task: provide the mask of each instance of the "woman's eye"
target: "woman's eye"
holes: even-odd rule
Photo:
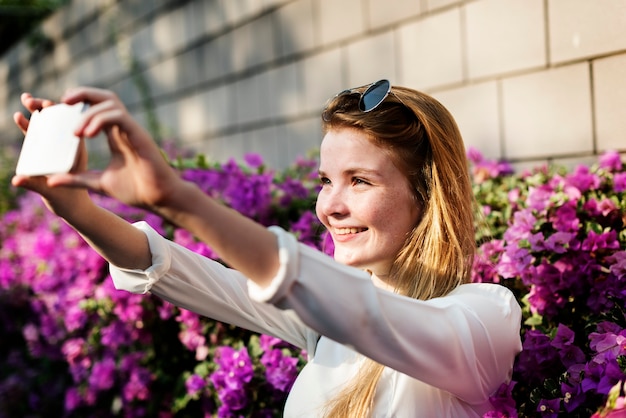
[[[330,184],[330,180],[326,177],[321,177],[319,178],[320,184],[325,185]]]
[[[370,184],[368,182],[361,178],[358,178],[356,177],[352,179],[352,183],[356,185],[366,184]]]

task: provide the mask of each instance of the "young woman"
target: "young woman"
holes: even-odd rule
[[[322,186],[316,206],[317,216],[330,231],[335,247],[334,259],[297,242],[293,236],[277,227],[267,229],[212,200],[170,168],[151,138],[130,116],[118,98],[111,92],[90,88],[69,90],[61,101],[71,104],[83,101],[91,104],[74,133],[89,138],[104,130],[112,152],[111,163],[103,173],[87,173],[84,148],[74,172],[43,177],[14,177],[13,184],[41,193],[49,208],[68,222],[111,264],[111,274],[118,288],[140,293],[150,292],[200,314],[283,339],[307,350],[311,358],[294,384],[285,408],[285,417],[479,417],[491,408],[488,398],[510,376],[515,355],[521,350],[519,332],[521,313],[514,296],[501,285],[468,283],[475,248],[472,210],[473,200],[462,138],[449,111],[428,95],[383,81],[342,92],[330,100],[321,117],[325,134],[321,145],[319,174]],[[129,224],[91,202],[87,189],[108,194],[128,204],[144,207],[191,231],[220,254],[232,270],[162,238],[145,223]],[[52,103],[23,94],[22,102],[30,112]],[[25,132],[29,122],[18,112],[14,120]]]

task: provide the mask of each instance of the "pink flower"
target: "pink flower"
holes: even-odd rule
[[[606,170],[614,172],[620,171],[622,168],[622,163],[620,155],[618,152],[612,150],[606,152],[600,156],[599,160],[599,164],[600,168],[606,169]]]
[[[94,363],[89,379],[89,383],[91,387],[98,391],[110,389],[115,384],[115,374],[116,366],[115,362],[112,358],[108,357],[101,361]]]
[[[626,172],[622,172],[620,173],[616,173],[613,178],[614,186],[614,191],[620,193],[618,192],[622,192],[626,191]]]
[[[188,394],[193,396],[197,394],[206,387],[206,380],[201,376],[197,374],[192,374],[186,379],[185,384],[186,389]]]

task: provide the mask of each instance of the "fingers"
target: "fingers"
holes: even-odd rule
[[[46,107],[56,104],[52,101],[47,99],[37,98],[34,97],[29,93],[24,92],[20,97],[21,102],[24,107],[31,113],[42,109]],[[25,134],[28,128],[29,124],[29,119],[25,115],[20,112],[15,112],[13,116],[13,120],[21,131]]]
[[[101,173],[95,172],[83,172],[76,174],[62,173],[48,176],[47,181],[47,186],[52,187],[63,187],[61,186],[76,188],[85,188],[99,193],[103,192],[100,181]]]
[[[126,110],[121,104],[110,100],[92,106],[84,113],[81,121],[74,132],[78,136],[93,137],[102,130],[117,125],[126,128],[129,123],[130,116],[127,114]]]
[[[92,105],[111,100],[115,101],[119,101],[115,93],[108,90],[90,87],[78,87],[69,89],[65,92],[61,99],[64,103],[73,104],[80,102],[86,102]]]
[[[21,131],[25,134],[27,130],[29,124],[29,120],[20,112],[16,112],[13,116],[13,119],[15,123]]]
[[[24,107],[31,113],[35,111],[43,109],[43,108],[51,106],[55,104],[54,102],[48,99],[38,98],[33,97],[30,93],[22,93],[20,99]]]
[[[74,133],[78,136],[83,137],[92,137],[98,134],[100,131],[115,125],[125,126],[129,124],[130,118],[123,104],[113,92],[101,89],[88,87],[79,87],[67,91],[62,98],[62,101],[68,104],[74,104],[80,102],[85,102],[91,105],[83,114],[81,122],[77,127]]]
[[[24,188],[41,194],[46,190],[47,181],[46,177],[42,176],[33,176],[17,175],[13,177],[11,182],[13,186],[18,187]]]
[[[99,102],[91,102],[91,106],[83,113],[81,121],[75,129],[74,134],[80,137],[92,138],[101,131],[105,132],[109,142],[109,147],[113,153],[134,154],[140,150],[148,150],[155,146],[149,133],[131,117],[124,105],[113,93],[96,89],[80,89],[79,93],[69,96],[69,100],[99,100]]]
[[[11,182],[13,186],[28,189],[44,196],[48,194],[51,189],[62,187],[83,188],[98,192],[102,192],[100,181],[101,174],[96,172],[84,172],[79,174],[74,174],[64,173],[45,176],[37,176],[15,175]]]

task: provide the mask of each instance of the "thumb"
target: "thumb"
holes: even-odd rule
[[[36,192],[40,194],[46,190],[47,186],[47,180],[45,176],[35,176],[17,175],[12,178],[11,182],[13,186],[22,188]]]
[[[74,174],[66,173],[62,173],[49,176],[47,180],[47,185],[51,187],[57,187],[62,186],[76,188],[85,188],[99,193],[103,192],[100,181],[101,173],[90,171]]]

